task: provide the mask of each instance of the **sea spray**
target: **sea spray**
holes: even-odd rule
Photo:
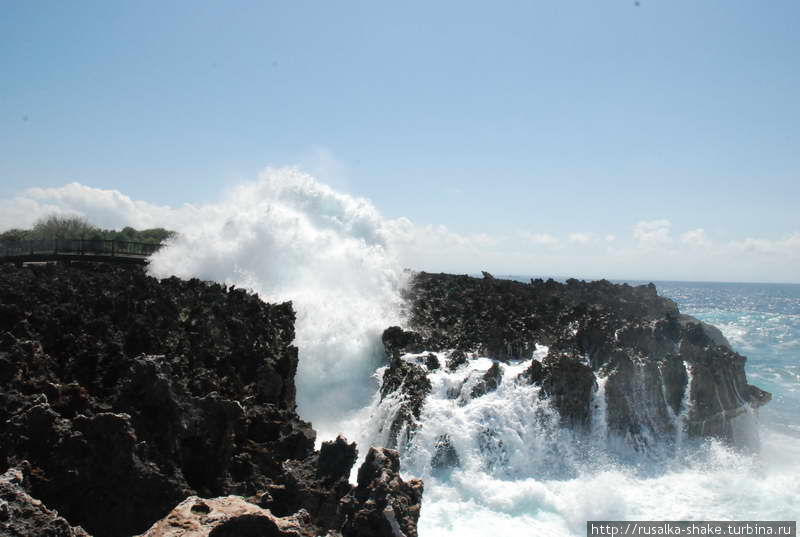
[[[235,188],[222,203],[196,208],[197,219],[151,259],[148,272],[157,277],[176,275],[218,281],[252,290],[268,301],[292,301],[297,312],[296,341],[300,356],[297,377],[299,415],[312,422],[318,433],[318,442],[342,432],[353,434],[343,429],[350,413],[367,405],[376,387],[371,377],[383,356],[380,335],[386,327],[399,322],[399,292],[403,276],[388,249],[385,222],[369,201],[339,193],[294,169],[269,169],[258,180]]]
[[[682,435],[689,410],[686,398],[674,419],[676,436],[671,457],[657,459],[624,446],[609,450],[600,425],[604,379],[598,379],[591,433],[585,436],[560,426],[557,413],[539,395],[537,386],[511,382],[522,363],[503,364],[504,379],[498,389],[479,398],[461,397],[461,405],[446,396],[448,391],[474,383],[468,377],[488,370],[491,360],[476,359],[455,372],[441,370],[431,375],[433,389],[411,443],[401,445],[404,475],[425,478],[425,494],[419,528],[420,537],[485,535],[500,532],[511,535],[584,535],[586,520],[641,519],[796,519],[796,500],[800,495],[800,475],[796,461],[800,459],[795,391],[798,377],[796,363],[781,358],[797,348],[798,314],[793,310],[772,326],[775,314],[729,315],[726,310],[688,311],[721,327],[734,344],[747,352],[769,348],[781,354],[749,371],[760,381],[772,381],[793,406],[779,414],[769,406],[765,410],[783,429],[763,429],[761,455],[739,453],[716,441],[692,442]],[[402,324],[398,290],[404,282],[389,247],[395,230],[368,202],[337,193],[293,170],[270,170],[257,181],[238,188],[222,203],[194,209],[191,225],[178,228],[182,235],[154,258],[149,271],[155,275],[209,278],[252,289],[268,300],[292,300],[298,313],[297,330],[300,364],[297,378],[301,416],[312,420],[324,439],[343,431],[358,442],[362,455],[370,443],[386,443],[387,427],[400,401],[390,395],[381,402],[376,389],[383,371],[379,367],[381,330],[392,324]],[[431,463],[445,435],[458,456],[457,464],[435,468]],[[775,346],[752,337],[787,327],[793,330]],[[538,348],[533,358],[541,360],[548,352]]]
[[[687,439],[681,426],[689,409],[686,395],[680,413],[674,416],[678,438],[650,438],[658,443],[647,450],[621,441],[609,446],[604,404],[606,377],[599,377],[593,399],[592,426],[585,432],[563,427],[558,414],[540,394],[540,388],[519,380],[530,360],[498,363],[504,374],[496,390],[477,396],[470,395],[478,380],[495,362],[487,358],[475,357],[453,372],[443,367],[429,372],[432,388],[410,441],[398,444],[404,475],[424,478],[426,490],[419,530],[421,536],[478,536],[500,531],[506,534],[584,535],[586,520],[662,519],[669,520],[735,519],[747,516],[778,519],[789,516],[793,499],[800,491],[797,466],[788,465],[785,456],[800,455],[800,446],[784,436],[768,432],[766,438],[771,444],[763,456],[737,451],[717,440]],[[381,399],[376,395],[371,410],[363,414],[363,432],[375,442],[386,442],[388,427],[403,396],[396,392]],[[434,464],[444,437],[456,455],[443,467]],[[428,352],[403,355],[403,359],[423,368]],[[442,365],[448,352],[437,352],[437,358]],[[639,409],[646,415],[650,406]],[[784,455],[775,454],[779,445]]]

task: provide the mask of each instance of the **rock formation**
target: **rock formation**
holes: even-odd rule
[[[0,535],[7,537],[29,537],[39,535],[45,535],[49,537],[90,537],[82,528],[72,526],[56,512],[49,509],[38,500],[31,497],[28,490],[31,470],[30,465],[22,462],[18,467],[10,468],[0,478]]]
[[[177,505],[166,517],[155,524],[139,537],[265,537],[315,537],[317,533],[308,513],[304,511],[285,517],[276,517],[268,510],[248,502],[237,496],[231,496],[209,499],[192,496]]]
[[[528,360],[532,363],[518,379],[501,379],[495,364],[472,390],[471,398],[479,397],[502,382],[521,381],[541,386],[540,397],[548,399],[568,427],[589,429],[592,416],[592,401],[600,378],[604,378],[608,433],[624,438],[637,449],[646,449],[651,439],[675,434],[676,416],[685,415],[689,437],[713,436],[744,447],[753,441],[747,432],[739,429],[734,418],[769,401],[771,395],[747,383],[744,370],[745,358],[733,351],[718,329],[679,312],[675,303],[658,295],[653,284],[642,286],[616,285],[605,281],[583,282],[572,279],[564,282],[533,280],[528,283],[498,279],[485,273],[482,278],[422,272],[414,275],[406,295],[410,313],[407,331],[394,326],[385,332],[384,341],[393,354],[380,391],[384,399],[401,389],[404,407],[392,424],[390,434],[403,430],[413,432],[425,400],[425,368],[401,359],[402,353],[450,352],[445,365],[451,372],[462,366],[470,356],[485,356],[501,362]],[[437,462],[450,459],[445,438],[441,440]],[[550,348],[541,362],[531,358],[537,345]]]
[[[51,265],[20,268],[0,264],[0,474],[16,467],[31,467],[24,492],[45,506],[34,514],[56,530],[30,531],[24,535],[84,535],[77,524],[96,537],[122,537],[142,533],[180,504],[172,514],[210,535],[250,535],[244,529],[272,523],[287,535],[358,534],[365,521],[384,516],[388,505],[406,535],[414,535],[422,483],[403,483],[393,465],[387,468],[382,479],[354,487],[347,481],[358,450],[341,437],[314,450],[315,431],[295,413],[295,373],[298,361],[294,340],[294,313],[291,303],[268,304],[244,290],[196,280],[152,279],[139,270],[96,264],[70,267]],[[0,515],[14,520],[1,522],[18,528],[23,523],[12,504],[1,504]],[[208,514],[203,510],[192,496],[207,498]],[[396,535],[393,524],[372,535]]]

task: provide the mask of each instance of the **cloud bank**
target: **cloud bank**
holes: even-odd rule
[[[272,169],[264,172],[257,180],[232,190],[222,201],[201,206],[171,207],[133,199],[119,191],[94,188],[74,182],[59,188],[30,188],[12,199],[0,200],[0,229],[31,226],[37,218],[54,213],[82,215],[102,227],[168,227],[199,243],[215,234],[228,239],[214,243],[214,252],[188,252],[181,273],[190,274],[200,266],[218,265],[215,274],[230,273],[231,250],[240,251],[265,240],[274,259],[297,265],[290,242],[264,235],[265,225],[282,226],[300,236],[313,236],[317,249],[335,259],[329,243],[338,245],[338,254],[345,255],[353,241],[380,252],[396,267],[465,273],[487,270],[497,274],[546,275],[588,278],[798,282],[800,271],[800,231],[790,230],[778,237],[715,237],[702,227],[677,225],[665,217],[633,222],[629,229],[578,230],[560,235],[547,228],[510,230],[505,234],[462,233],[443,224],[422,225],[405,218],[387,219],[367,200],[333,190],[309,176],[292,169]],[[276,278],[269,264],[256,264],[257,250],[250,262],[239,261],[236,269],[241,274],[258,272]],[[331,233],[349,237],[349,242],[330,242]],[[299,213],[286,211],[289,205]]]

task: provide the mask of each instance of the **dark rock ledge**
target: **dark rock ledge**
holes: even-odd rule
[[[525,382],[541,386],[540,397],[549,399],[565,426],[579,429],[591,427],[592,407],[600,376],[605,378],[606,415],[609,434],[628,439],[635,448],[645,450],[652,439],[676,437],[676,416],[681,416],[689,437],[717,437],[739,447],[754,447],[753,429],[738,427],[735,418],[770,401],[771,394],[747,383],[744,368],[746,358],[733,351],[719,329],[680,313],[674,301],[658,296],[654,284],[633,287],[604,281],[585,282],[572,279],[563,284],[555,281],[532,280],[528,283],[498,279],[485,272],[483,278],[421,272],[414,275],[405,296],[409,314],[408,331],[395,326],[384,331],[383,342],[390,361],[381,389],[382,398],[402,389],[402,408],[390,425],[391,445],[399,445],[409,438],[396,438],[399,431],[412,435],[430,387],[427,375],[436,368],[410,363],[400,358],[402,353],[449,352],[445,360],[447,369],[454,372],[474,355],[489,357],[496,361],[531,360],[529,368],[517,379],[503,379],[493,366],[469,395],[475,399],[504,382]],[[550,349],[541,362],[530,358],[538,343]],[[456,460],[456,454],[447,453],[445,459]],[[438,444],[450,446],[445,437]]]
[[[0,534],[17,537],[65,536],[125,537],[144,533],[149,537],[282,535],[415,536],[422,491],[421,481],[404,482],[399,476],[396,452],[378,447],[370,450],[355,487],[347,481],[358,450],[341,437],[314,450],[315,431],[295,413],[297,350],[293,345],[295,315],[290,303],[268,305],[246,291],[194,280],[154,280],[140,270],[99,265],[0,267]]]

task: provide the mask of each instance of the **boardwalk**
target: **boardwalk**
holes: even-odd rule
[[[72,239],[48,239],[42,240],[0,241],[0,262],[13,262],[19,264],[29,262],[68,261],[97,261],[130,264],[145,264],[149,256],[159,249],[163,245],[137,242],[106,240]]]

